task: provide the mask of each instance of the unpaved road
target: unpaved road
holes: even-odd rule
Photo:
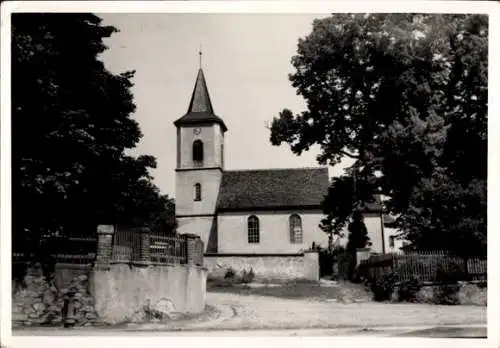
[[[443,306],[420,304],[394,304],[366,302],[362,303],[343,304],[325,301],[312,301],[301,299],[284,299],[266,296],[244,295],[226,293],[208,292],[207,297],[207,304],[224,311],[218,320],[195,324],[197,329],[215,329],[220,330],[243,329],[281,329],[336,328],[357,326],[367,328],[382,326],[425,326],[476,324],[486,325],[486,307],[474,306]],[[225,315],[225,319],[221,318]]]
[[[227,293],[207,292],[207,305],[216,308],[215,315],[206,316],[202,319],[164,323],[133,324],[117,327],[91,328],[76,328],[72,330],[66,330],[59,328],[22,328],[13,335],[46,335],[83,334],[110,335],[123,333],[138,334],[150,332],[173,334],[201,332],[228,335],[249,334],[248,329],[266,336],[272,332],[277,335],[320,335],[349,334],[396,335],[422,330],[421,337],[432,337],[432,332],[437,330],[454,331],[459,336],[486,336],[486,307],[474,306],[442,306],[419,304],[393,304],[368,302],[345,304],[326,301],[316,301],[301,299],[285,299],[268,296],[246,295]],[[448,332],[438,334],[447,336]]]

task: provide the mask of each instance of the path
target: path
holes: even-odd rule
[[[360,303],[343,304],[334,302],[299,299],[285,299],[267,296],[245,295],[226,293],[207,292],[207,304],[216,308],[218,314],[202,321],[139,324],[123,326],[115,328],[85,328],[70,330],[29,328],[18,331],[20,335],[45,334],[51,333],[56,335],[94,330],[92,334],[114,335],[112,333],[146,334],[153,331],[168,334],[196,335],[198,331],[218,335],[233,335],[244,334],[246,330],[256,330],[253,334],[269,335],[265,332],[280,336],[311,335],[403,335],[410,331],[422,330],[422,336],[431,336],[433,330],[442,331],[445,336],[453,331],[460,332],[456,327],[466,327],[477,336],[484,336],[486,324],[486,307],[474,306],[438,306],[419,304],[408,304]],[[445,331],[444,326],[450,327]]]
[[[474,306],[437,306],[421,304],[405,304],[361,303],[343,304],[325,301],[310,301],[302,299],[282,299],[273,297],[210,292],[207,295],[207,304],[223,309],[226,314],[229,307],[234,313],[223,321],[200,323],[195,328],[214,329],[253,329],[336,328],[356,326],[360,327],[395,326],[406,326],[470,324],[486,324],[486,307]]]

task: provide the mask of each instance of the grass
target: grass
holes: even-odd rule
[[[338,284],[338,286],[332,287],[321,286],[320,283],[304,282],[299,281],[279,285],[275,287],[265,286],[267,287],[251,287],[245,284],[235,284],[216,282],[207,282],[207,290],[211,292],[238,293],[236,294],[246,295],[269,296],[290,299],[304,299],[325,300],[334,299],[340,302],[367,301],[371,301],[371,294],[365,290],[364,286],[360,284],[355,284],[344,282]]]

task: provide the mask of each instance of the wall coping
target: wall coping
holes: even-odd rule
[[[59,262],[55,264],[56,269],[57,268],[78,269],[90,269],[92,268],[92,264],[81,264],[67,263]]]
[[[304,253],[286,253],[281,254],[271,253],[205,253],[204,256],[209,258],[212,257],[303,257]]]
[[[137,261],[129,262],[111,261],[110,263],[95,265],[101,268],[104,266],[105,268],[109,268],[114,265],[124,265],[131,266],[139,268],[150,267],[172,267],[170,268],[179,267],[192,268],[196,268],[207,269],[203,266],[192,264],[177,264],[165,263],[150,261]]]

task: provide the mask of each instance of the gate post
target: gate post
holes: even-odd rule
[[[112,252],[113,246],[112,242],[115,229],[113,225],[97,225],[97,234],[98,238],[97,245],[96,266],[102,266],[104,267],[109,266],[112,256]]]
[[[140,257],[140,261],[144,263],[149,263],[151,254],[150,245],[150,229],[146,227],[145,227],[140,230],[141,234],[141,242]]]

